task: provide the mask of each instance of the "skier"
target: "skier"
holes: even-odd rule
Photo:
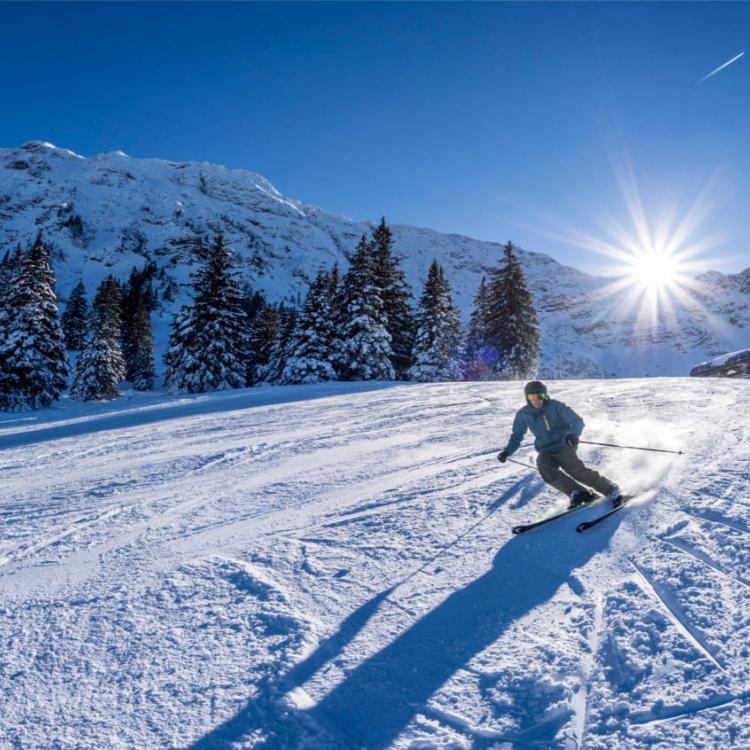
[[[623,502],[619,487],[608,479],[592,469],[586,467],[575,452],[584,426],[582,418],[570,408],[560,401],[549,398],[546,386],[539,381],[531,381],[524,386],[526,405],[516,413],[511,436],[505,448],[498,455],[498,459],[502,464],[517,450],[528,428],[535,437],[535,447],[538,452],[536,464],[545,482],[565,493],[570,498],[569,509],[588,503],[596,497],[584,485],[592,488],[612,502],[613,507],[618,507]]]

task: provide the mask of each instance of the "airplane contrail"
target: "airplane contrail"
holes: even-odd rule
[[[745,52],[743,51],[734,57],[712,71],[701,79],[699,83],[701,83],[713,76],[722,70],[735,62],[744,56]]]

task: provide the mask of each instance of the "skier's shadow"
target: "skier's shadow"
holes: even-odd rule
[[[623,514],[617,514],[589,534],[578,535],[573,531],[581,516],[577,514],[555,524],[557,530],[539,530],[508,540],[495,555],[491,569],[459,591],[458,590],[409,627],[391,643],[361,663],[343,681],[310,710],[298,712],[297,720],[277,704],[281,684],[284,692],[300,686],[345,649],[389,597],[397,599],[397,586],[386,590],[368,600],[343,621],[338,631],[319,645],[315,652],[285,675],[276,686],[269,685],[234,718],[215,728],[187,749],[192,750],[225,747],[259,728],[266,730],[268,739],[261,747],[289,750],[295,746],[301,724],[320,725],[341,741],[341,747],[377,750],[389,747],[439,688],[479,653],[497,640],[515,621],[553,597],[575,569],[580,568],[607,545]],[[565,541],[552,549],[552,541]]]
[[[337,632],[321,642],[313,653],[283,676],[267,680],[259,686],[257,696],[231,719],[216,727],[194,743],[188,746],[185,750],[227,750],[243,739],[259,731],[263,732],[267,738],[259,745],[267,750],[291,750],[299,744],[298,740],[305,729],[308,736],[313,729],[303,715],[289,716],[289,710],[279,702],[282,694],[302,685],[330,661],[338,656],[365,626],[393,591],[393,587],[381,592],[369,599],[348,616],[341,624]]]
[[[513,623],[536,607],[550,600],[575,569],[584,565],[607,545],[622,516],[618,513],[595,531],[579,536],[573,530],[579,519],[575,516],[561,523],[571,536],[552,535],[541,530],[511,539],[498,552],[489,571],[442,602],[384,648],[363,662],[309,712],[310,716],[342,737],[348,746],[376,750],[390,746],[432,695],[476,655],[496,641]],[[562,539],[564,543],[551,550],[550,541]]]
[[[399,586],[416,575],[459,542],[515,496],[521,498],[516,505],[524,504],[535,496],[543,485],[533,475],[524,475],[510,486],[488,506],[488,512],[458,537],[441,549],[420,568],[398,583],[372,597],[347,616],[335,633],[321,642],[315,651],[285,674],[265,681],[259,685],[256,697],[233,717],[215,728],[189,746],[185,750],[213,750],[217,748],[224,748],[258,730],[264,730],[268,733],[263,747],[287,750],[294,746],[294,736],[300,732],[288,715],[288,711],[279,705],[280,695],[302,685],[328,663],[341,654],[347,646],[364,628],[380,607]]]

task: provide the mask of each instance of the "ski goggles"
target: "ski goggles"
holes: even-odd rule
[[[534,400],[544,400],[547,396],[543,393],[530,393],[526,395],[528,399],[533,401]]]

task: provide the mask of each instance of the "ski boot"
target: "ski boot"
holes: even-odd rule
[[[615,485],[611,491],[606,495],[606,499],[610,501],[614,510],[619,507],[624,503],[624,499],[619,488]]]
[[[568,506],[568,510],[571,510],[589,503],[593,501],[596,496],[587,490],[574,490],[570,496],[570,501]]]

